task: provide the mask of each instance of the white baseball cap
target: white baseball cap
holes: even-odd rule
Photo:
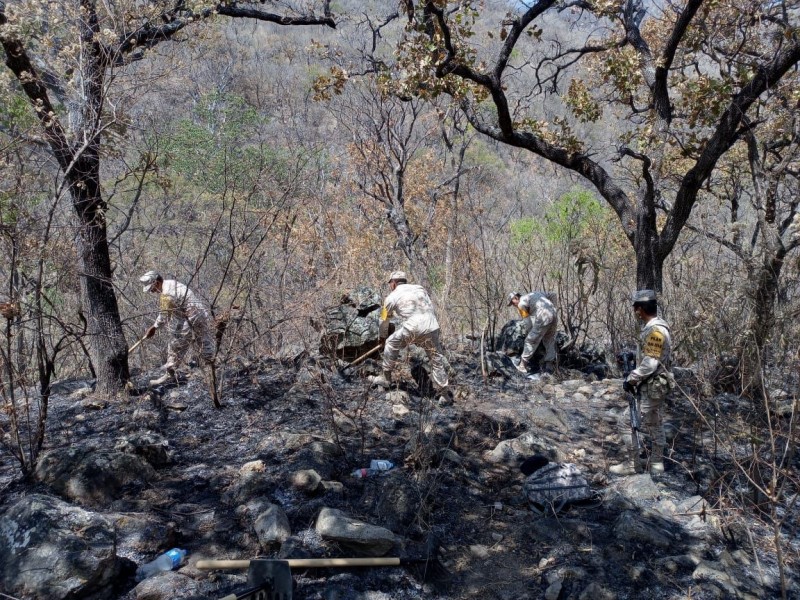
[[[150,270],[140,277],[139,281],[144,284],[143,289],[144,293],[145,292],[149,291],[151,286],[159,279],[161,279],[160,274],[154,270]]]

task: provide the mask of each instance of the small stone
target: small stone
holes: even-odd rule
[[[472,555],[478,558],[484,559],[489,557],[489,551],[487,547],[483,545],[470,545],[469,549]]]
[[[406,416],[411,412],[409,408],[402,404],[393,404],[392,407],[392,415],[396,418],[402,418]]]
[[[292,475],[292,483],[293,487],[308,494],[313,494],[321,487],[321,477],[317,472],[312,469],[298,471]]]
[[[562,590],[562,582],[559,580],[549,585],[545,592],[544,596],[545,600],[558,600]]]

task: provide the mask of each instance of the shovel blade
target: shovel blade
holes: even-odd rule
[[[266,590],[265,600],[292,600],[293,584],[289,563],[284,560],[256,559],[250,561],[248,573],[248,584],[255,587],[266,583],[268,586]]]

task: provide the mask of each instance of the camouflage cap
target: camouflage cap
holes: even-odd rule
[[[162,277],[158,272],[154,270],[150,270],[140,277],[139,281],[144,284],[143,289],[144,293],[145,292],[149,291],[152,284]]]
[[[407,281],[407,277],[405,272],[403,271],[394,271],[396,272],[392,272],[389,278],[389,282],[398,280]]]
[[[642,290],[638,290],[633,293],[631,299],[632,303],[647,302],[656,300],[656,295],[654,291],[649,289]]]
[[[507,306],[511,306],[513,303],[512,301],[516,298],[522,297],[520,296],[522,295],[518,292],[512,292],[508,294],[507,299]]]

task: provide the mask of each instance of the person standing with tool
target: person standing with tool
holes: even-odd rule
[[[392,370],[397,366],[401,350],[412,344],[422,348],[427,355],[431,366],[431,377],[441,404],[452,404],[452,393],[450,389],[446,361],[442,353],[440,341],[440,330],[431,299],[422,286],[408,283],[406,273],[402,271],[394,271],[388,281],[391,291],[385,300],[381,315],[381,337],[387,336],[383,356],[383,375],[370,377],[371,383],[376,386],[387,387],[391,385]],[[397,317],[403,322],[394,333],[388,336],[389,319],[393,316]]]
[[[516,366],[518,371],[525,374],[529,372],[530,361],[540,343],[544,345],[546,352],[542,362],[542,372],[551,373],[555,372],[557,356],[556,352],[557,310],[551,298],[551,294],[538,291],[523,295],[517,292],[510,293],[508,297],[508,306],[515,306],[525,323],[525,327],[528,331],[524,343],[524,349],[519,362]]]
[[[657,316],[658,309],[656,295],[653,290],[638,290],[632,296],[633,310],[638,320],[643,323],[637,355],[637,367],[623,380],[623,390],[638,398],[637,407],[640,414],[629,421],[631,414],[629,409],[624,413],[619,423],[620,433],[626,445],[629,455],[629,459],[609,468],[610,473],[618,475],[631,475],[642,470],[640,459],[640,449],[634,438],[631,423],[641,423],[643,431],[650,438],[652,446],[649,463],[650,474],[660,474],[664,472],[663,454],[666,443],[662,411],[663,403],[670,390],[674,388],[675,382],[671,369],[671,335],[669,326],[666,321]]]
[[[211,373],[212,398],[216,407],[218,403],[216,395],[216,376],[214,362],[216,347],[210,311],[194,292],[185,285],[175,280],[164,280],[157,271],[151,270],[138,279],[144,285],[142,291],[159,294],[159,314],[153,325],[145,333],[142,339],[148,339],[154,336],[157,330],[168,324],[171,336],[167,352],[167,361],[162,367],[165,372],[161,377],[149,381],[151,385],[160,385],[175,378],[175,370],[181,364],[188,349],[193,341],[198,348],[201,361],[208,366]]]

